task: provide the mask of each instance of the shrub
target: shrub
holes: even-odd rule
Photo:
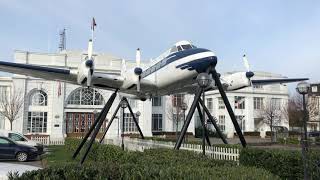
[[[254,167],[250,167],[238,166],[234,161],[221,161],[210,159],[190,151],[165,149],[151,149],[144,152],[138,152],[122,151],[119,147],[111,145],[100,145],[94,144],[93,151],[89,155],[87,160],[83,166],[78,166],[78,160],[74,161],[67,161],[61,158],[55,158],[61,162],[57,162],[47,168],[40,170],[28,172],[21,175],[13,174],[8,179],[83,179],[85,180],[90,179],[275,179],[279,179],[279,177],[265,170]],[[68,154],[76,148],[80,140],[66,139],[66,147],[57,147],[63,150]],[[56,153],[53,153],[48,156],[56,156]]]
[[[260,132],[256,132],[252,131],[254,132],[244,132],[244,136],[256,136],[260,137]]]
[[[236,180],[241,179],[269,179],[276,180],[280,178],[264,170],[251,167],[241,167],[229,166],[199,167],[189,164],[179,166],[161,165],[155,163],[149,162],[142,164],[137,164],[129,162],[125,163],[115,163],[105,162],[103,163],[90,163],[85,166],[79,167],[78,165],[74,164],[63,165],[51,167],[44,169],[25,173],[20,176],[18,175],[9,177],[9,179],[49,179],[47,180],[74,179],[84,180],[93,179],[232,179]]]
[[[240,164],[246,166],[250,166],[259,167],[267,170],[274,174],[275,174],[285,179],[299,179],[303,178],[303,165],[302,156],[300,151],[294,151],[273,149],[269,149],[243,148],[240,154]],[[320,152],[310,152],[308,157],[309,161],[309,169],[311,176],[315,179],[320,179],[320,170],[318,164],[320,161]]]
[[[300,142],[298,138],[290,137],[286,138],[278,138],[278,143],[283,144],[296,144],[294,145],[300,144]]]
[[[202,127],[196,127],[195,130],[195,137],[198,138],[202,138],[202,134],[203,130]],[[220,138],[220,137],[217,132],[210,130],[212,129],[208,129],[208,135],[209,137],[213,137]],[[224,134],[223,135],[226,139],[226,135]]]

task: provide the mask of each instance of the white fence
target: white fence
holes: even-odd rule
[[[144,151],[144,149],[161,148],[169,148],[173,149],[176,143],[172,142],[168,142],[158,141],[148,140],[136,139],[124,138],[124,145],[126,149],[136,151]],[[205,146],[206,151],[206,155],[210,157],[211,158],[219,160],[224,160],[239,161],[240,150],[237,148],[221,147],[209,146]],[[180,148],[180,149],[192,151],[199,153],[202,153],[202,145],[192,144],[182,144]],[[106,139],[103,143],[116,145],[121,147],[121,139]]]
[[[31,136],[31,140],[41,143],[45,145],[64,145],[64,139],[50,139],[50,137],[48,136]]]

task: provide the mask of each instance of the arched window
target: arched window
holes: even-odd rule
[[[40,90],[36,90],[35,93],[34,91],[32,95],[31,93],[30,100],[30,105],[35,106],[47,106],[47,95],[44,91]]]
[[[103,97],[100,93],[95,90],[91,88],[81,88],[77,89],[71,94],[67,103],[67,104],[72,105],[103,105],[104,101]]]

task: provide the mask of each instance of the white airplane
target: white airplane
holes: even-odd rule
[[[152,61],[149,65],[142,67],[140,57],[140,49],[136,50],[136,68],[126,70],[125,61],[123,60],[120,75],[109,74],[106,72],[96,72],[93,54],[93,42],[89,39],[88,54],[86,58],[80,62],[76,70],[49,67],[36,65],[15,63],[0,61],[0,70],[6,72],[24,75],[51,80],[58,80],[67,82],[73,84],[110,90],[116,90],[124,96],[142,100],[156,96],[168,95],[178,93],[187,93],[194,94],[197,86],[196,78],[199,73],[206,72],[209,66],[215,67],[217,63],[217,58],[213,52],[207,49],[197,47],[187,41],[180,41],[176,43],[168,50]],[[286,78],[280,79],[272,79],[250,80],[255,75],[249,68],[249,64],[245,56],[243,58],[247,71],[240,72],[219,76],[225,91],[232,91],[251,86],[254,84],[262,84],[285,83],[307,80],[307,78],[300,78],[290,79]],[[207,90],[212,90],[217,89],[215,81],[212,81]]]

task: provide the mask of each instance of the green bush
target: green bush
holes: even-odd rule
[[[295,151],[272,149],[265,149],[249,148],[245,148],[241,150],[239,161],[240,159],[240,164],[246,166],[250,166],[262,168],[285,179],[299,179],[303,178],[303,165],[302,156],[300,151]],[[320,179],[320,152],[309,152],[309,160],[308,164],[309,166],[309,170],[313,179]]]
[[[203,134],[202,136],[203,128],[201,127],[196,127],[195,130],[195,137],[198,138],[202,138]],[[212,129],[208,129],[208,135],[209,137],[213,137],[220,138],[220,137],[217,132],[210,130]],[[227,135],[223,134],[224,138],[226,138],[226,136]]]
[[[184,165],[177,166],[165,165],[161,165],[151,162],[147,162],[143,164],[137,164],[128,161],[127,163],[112,163],[108,162],[100,163],[89,163],[84,166],[80,167],[76,164],[70,164],[50,167],[45,169],[25,173],[20,176],[16,174],[16,175],[9,176],[9,179],[45,179],[49,180],[72,179],[86,180],[93,179],[229,179],[233,180],[244,179],[269,179],[276,180],[280,178],[264,170],[250,167],[223,166],[205,167],[198,167],[191,163]]]
[[[287,138],[278,138],[277,141],[278,143],[283,144],[296,144],[294,145],[300,144],[300,142],[298,138],[293,137],[289,137]]]
[[[9,179],[84,179],[276,179],[280,178],[265,170],[254,167],[250,167],[238,166],[234,161],[221,161],[210,159],[193,152],[181,150],[177,151],[169,149],[152,149],[141,152],[122,151],[119,147],[110,145],[100,145],[94,144],[92,152],[90,152],[87,160],[84,165],[80,167],[77,160],[68,160],[61,158],[56,158],[56,162],[47,168],[40,170],[28,172],[21,175],[15,174],[10,174]],[[72,154],[79,143],[79,140],[66,139],[66,147],[57,147],[55,151],[61,150],[65,151],[65,154]],[[62,154],[53,152],[47,158],[55,159],[52,157]]]

